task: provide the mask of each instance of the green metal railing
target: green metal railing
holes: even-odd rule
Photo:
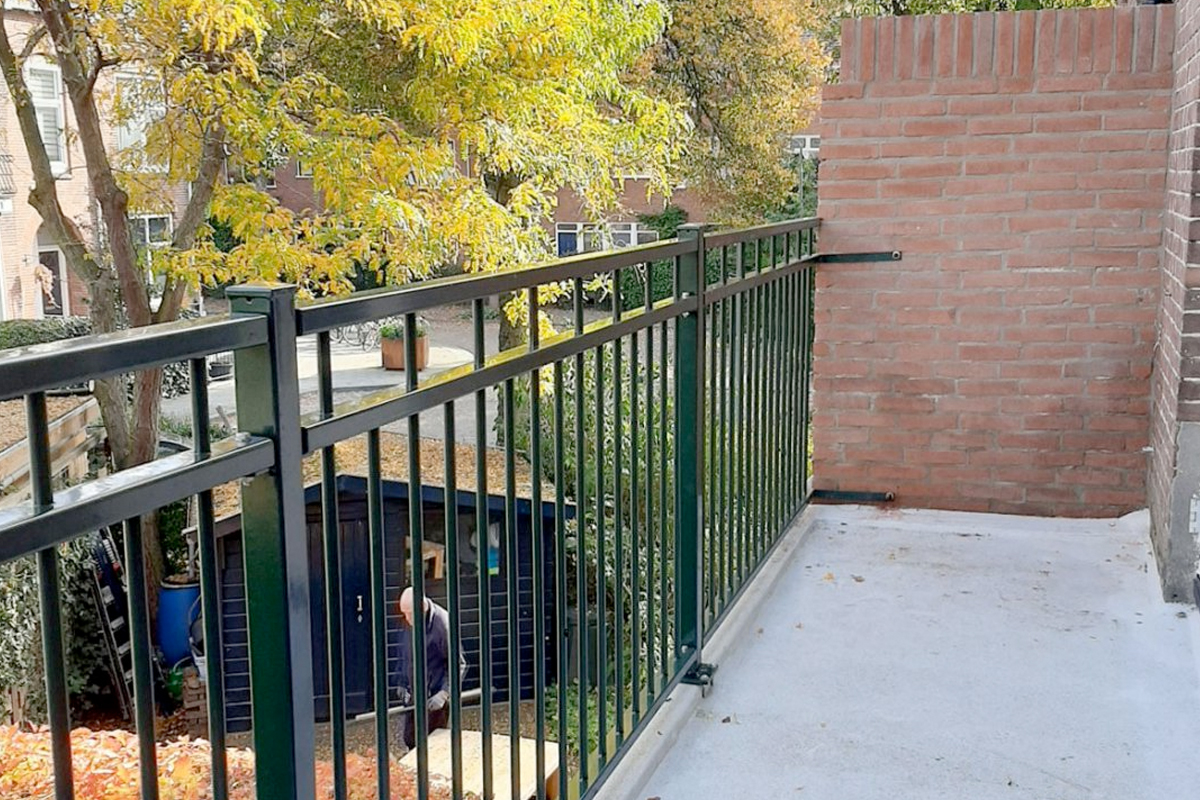
[[[505,703],[507,729],[481,738],[482,796],[519,795],[531,771],[536,798],[591,796],[676,684],[709,680],[701,648],[806,501],[810,301],[817,221],[796,220],[725,233],[687,225],[678,240],[564,259],[521,271],[442,279],[297,307],[292,287],[231,288],[231,315],[0,354],[0,399],[26,397],[35,493],[30,506],[0,514],[0,560],[36,555],[40,567],[43,631],[61,631],[55,545],[124,521],[136,661],[136,700],[144,798],[157,797],[149,634],[137,520],[162,505],[197,496],[205,641],[221,642],[212,489],[231,480],[240,480],[258,797],[313,798],[316,738],[309,559],[302,461],[309,453],[320,458],[324,619],[328,671],[332,797],[348,796],[345,673],[336,443],[362,437],[366,444],[373,691],[378,712],[390,686],[388,536],[384,507],[385,427],[402,423],[408,443],[407,581],[419,610],[427,593],[422,545],[428,535],[445,536],[450,665],[465,651],[460,601],[465,591],[478,591],[478,730],[493,732]],[[192,363],[194,451],[52,494],[44,394],[47,389],[179,361]],[[423,381],[406,369],[404,385],[337,406],[330,332],[386,317],[403,321],[407,364],[417,362],[417,314],[436,306],[470,303],[474,362]],[[420,444],[423,421],[441,414],[443,503],[459,498],[456,434],[459,406],[473,411],[476,574],[462,584],[459,515],[445,512],[442,531],[427,530]],[[60,638],[47,634],[44,643],[57,798],[72,797],[68,706]],[[209,443],[205,355],[234,351],[238,436],[227,442]],[[486,299],[524,302],[529,325],[527,346],[485,357]],[[209,713],[213,751],[213,798],[226,798],[221,647],[209,647]],[[465,794],[463,683],[451,668],[450,765],[439,767],[456,798]],[[301,416],[296,343],[315,335],[318,360],[317,412]],[[377,796],[386,797],[395,761],[386,713],[375,714]],[[431,783],[428,720],[416,714],[416,796],[428,797]],[[412,696],[427,697],[425,627],[411,628]],[[489,527],[500,525],[504,579],[493,584],[486,553]],[[540,313],[565,310],[570,318],[563,332],[541,336]],[[494,430],[504,478],[495,486],[486,446]],[[532,685],[522,677],[522,640],[531,637]],[[588,323],[599,286],[612,313]],[[495,746],[506,734],[511,745],[507,764],[494,764]],[[519,527],[518,505],[526,500],[534,511],[528,532]],[[533,764],[522,763],[521,737],[535,740]],[[527,579],[520,566],[527,547],[532,565]],[[493,606],[492,595],[502,583],[505,603]],[[503,662],[493,652],[503,629]]]

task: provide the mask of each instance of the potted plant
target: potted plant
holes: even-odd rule
[[[402,370],[406,368],[406,360],[405,327],[402,321],[386,323],[380,327],[380,337],[383,367],[388,370]],[[418,319],[416,326],[416,367],[418,371],[425,369],[428,361],[428,348],[427,327],[422,319]]]

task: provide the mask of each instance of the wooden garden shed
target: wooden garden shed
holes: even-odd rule
[[[479,565],[491,563],[487,580],[491,603],[491,647],[493,699],[504,700],[509,694],[507,587],[508,573],[502,452],[488,450],[487,547],[481,547],[476,518],[475,447],[459,443],[456,448],[456,493],[451,500],[458,526],[460,605],[458,616],[467,667],[464,691],[480,686]],[[336,446],[338,501],[341,552],[346,713],[352,715],[374,710],[372,628],[365,444],[351,440]],[[232,732],[250,728],[250,691],[242,533],[236,486],[226,486],[216,491],[218,561],[220,578],[227,728]],[[556,673],[554,598],[555,515],[553,502],[544,502],[536,510],[530,500],[532,484],[527,466],[517,473],[518,607],[520,686],[522,696],[533,696],[533,622],[537,607],[533,593],[532,522],[536,513],[542,517],[545,560],[541,564],[547,659],[542,666],[548,680]],[[408,635],[397,608],[400,593],[409,583],[409,500],[407,437],[383,432],[382,436],[384,517],[389,671],[396,674],[401,636]],[[309,457],[304,464],[310,563],[315,712],[318,720],[328,720],[328,692],[324,572],[319,458]],[[443,562],[447,505],[441,440],[422,440],[421,450],[426,594],[447,607],[448,584],[454,565]],[[554,497],[548,488],[542,496]]]

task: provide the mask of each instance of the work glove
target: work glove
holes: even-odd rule
[[[444,691],[440,691],[429,698],[427,702],[427,712],[432,713],[439,712],[445,707],[448,702],[448,692]]]
[[[405,689],[401,687],[393,687],[391,690],[391,697],[394,703],[402,706],[409,705],[411,697],[410,693]]]

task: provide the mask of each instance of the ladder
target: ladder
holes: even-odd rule
[[[101,531],[96,538],[93,548],[93,585],[94,595],[103,625],[109,660],[109,668],[124,719],[131,719],[133,711],[133,681],[132,642],[127,618],[128,602],[124,584],[124,570],[114,542],[108,531]]]

